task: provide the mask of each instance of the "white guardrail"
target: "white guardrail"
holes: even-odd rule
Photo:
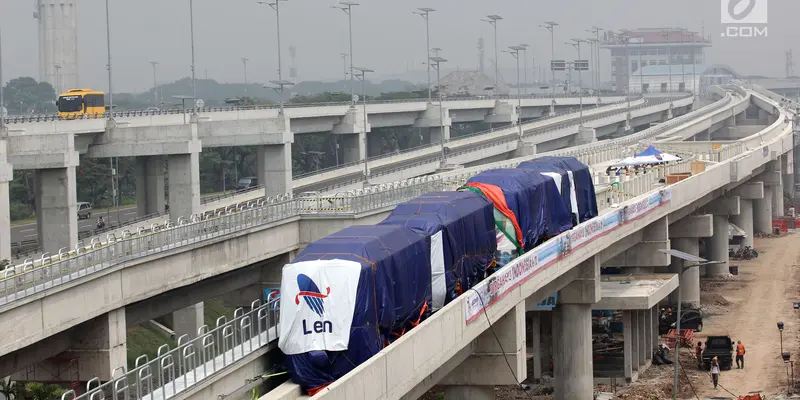
[[[271,328],[258,331],[258,337],[266,333],[268,340],[255,347],[249,340],[256,336],[241,327],[251,329],[254,311],[262,321],[261,310],[271,310],[276,313],[270,321],[278,322],[277,304],[261,305],[260,301],[254,301],[247,321],[242,309],[237,310],[232,324],[219,320],[213,334],[202,328],[203,334],[194,341],[186,342],[178,339],[178,348],[171,350],[162,346],[156,359],[149,361],[145,358],[139,358],[134,369],[127,373],[123,367],[116,371],[114,380],[101,386],[96,379],[87,386],[88,392],[77,398],[84,399],[118,398],[123,399],[161,399],[168,398],[203,380],[216,370],[210,369],[208,363],[211,357],[200,358],[197,348],[210,349],[216,344],[218,351],[231,355],[227,359],[235,362],[277,338],[269,335],[274,324],[266,324]],[[287,197],[254,208],[240,209],[233,213],[218,216],[211,220],[184,224],[159,233],[164,234],[182,229],[181,233],[170,236],[188,241],[188,235],[193,233],[203,236],[232,233],[232,225],[249,226],[265,221],[274,221],[287,213],[323,215],[361,213],[389,207],[431,191],[453,189],[484,169],[512,167],[534,156],[476,167],[432,178],[422,178],[361,190],[354,194],[320,197]],[[616,140],[612,143],[595,143],[538,155],[572,155],[584,160],[598,152],[617,157],[622,153],[619,146],[657,135],[683,121],[683,123],[710,113],[730,103],[730,95],[721,100],[668,123],[661,124],[623,140]],[[669,200],[669,189],[665,188],[640,200],[581,225],[561,236],[570,235],[570,249],[588,241],[582,237],[596,231],[598,221],[616,221],[620,224],[630,221]],[[668,173],[688,170],[687,161],[656,169],[655,173],[626,177],[615,190],[624,197],[632,197],[651,191],[653,183]],[[536,265],[540,265],[538,255],[542,252],[542,263],[567,248],[562,244],[555,248],[552,239],[529,254],[537,255]],[[106,254],[117,255],[133,249],[133,240],[138,238],[130,238],[127,247],[116,242],[97,249],[93,253],[106,249]],[[151,241],[147,253],[159,250],[158,243]],[[61,398],[66,400],[75,398],[75,393],[68,392]],[[26,281],[29,289],[35,289],[36,281]],[[95,257],[99,271],[105,264]],[[83,276],[92,271],[85,267],[83,272],[76,275]],[[498,273],[508,274],[510,264]],[[3,298],[8,301],[11,294],[5,290]],[[195,366],[201,365],[206,368],[201,374]],[[236,345],[240,350],[239,354],[232,350]],[[221,366],[227,365],[223,357]],[[489,287],[486,280],[481,285]],[[235,332],[240,332],[238,341]]]

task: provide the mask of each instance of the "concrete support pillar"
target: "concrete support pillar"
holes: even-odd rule
[[[531,327],[532,335],[531,339],[532,353],[533,360],[532,358],[533,377],[536,382],[540,381],[542,377],[542,348],[541,344],[542,328],[540,312],[532,312]]]
[[[542,325],[542,342],[541,346],[542,352],[542,370],[545,375],[551,375],[551,363],[554,346],[554,331],[552,321],[553,312],[547,312],[540,315],[540,321]]]
[[[638,347],[636,343],[636,329],[634,329],[635,311],[623,310],[623,334],[624,342],[623,347],[624,369],[624,377],[627,382],[632,382],[638,374],[634,374],[639,370],[635,367],[635,363],[638,362],[638,358],[635,353]]]
[[[344,135],[339,135],[339,146],[342,156],[339,161],[343,164],[355,163],[363,161],[366,156],[366,149],[364,137],[365,137],[363,133],[356,133],[358,134]]]
[[[557,337],[554,349],[554,354],[555,400],[591,399],[593,394],[593,373],[591,319],[591,305],[600,300],[600,262],[598,256],[593,256],[576,267],[579,277],[558,292],[558,304],[553,311],[553,319],[554,337]]]
[[[495,400],[495,391],[493,386],[446,386],[444,392],[444,398],[447,400]]]
[[[484,122],[491,124],[500,123],[516,123],[518,119],[516,106],[516,102],[513,104],[496,100],[494,108],[484,117]]]
[[[441,143],[442,139],[446,142],[450,140],[450,128],[452,124],[449,109],[442,107],[441,110],[438,104],[428,104],[426,110],[421,113],[412,126],[414,128],[428,128],[431,144]]]
[[[257,160],[258,183],[265,186],[265,196],[274,196],[292,192],[293,188],[292,179],[292,158],[291,142],[278,145],[264,145],[258,147]]]
[[[770,233],[772,224],[772,206],[773,202],[772,198],[774,192],[768,187],[764,187],[764,197],[761,199],[755,199],[753,202],[753,225],[754,233]]]
[[[557,346],[554,352],[555,400],[591,399],[593,391],[593,371],[591,325],[591,304],[567,304],[559,303],[553,312],[554,327],[558,332]]]
[[[169,201],[170,218],[175,222],[181,217],[185,217],[188,221],[192,214],[200,213],[201,198],[200,193],[199,160],[199,152],[194,152],[187,154],[168,155]]]
[[[34,175],[36,199],[36,213],[38,228],[38,238],[45,251],[56,255],[61,248],[73,249],[77,242],[78,233],[76,187],[76,174],[75,167],[67,167],[65,168],[41,169],[35,171]]]
[[[138,156],[135,161],[135,189],[137,209],[137,215],[142,216],[164,212],[165,210],[165,199],[164,160],[163,156]]]
[[[79,371],[78,376],[85,380],[97,377],[103,382],[110,381],[114,370],[119,367],[127,366],[126,342],[127,328],[124,308],[118,308],[93,320],[88,331],[74,336],[72,344],[65,355],[79,358]]]
[[[189,339],[196,338],[198,329],[204,325],[204,303],[200,302],[186,308],[174,312],[169,315],[165,316],[164,321],[175,333],[175,337],[178,338],[184,335],[188,335]]]
[[[638,336],[638,350],[637,354],[639,367],[641,368],[645,366],[647,361],[647,354],[651,352],[648,349],[648,345],[650,341],[650,337],[647,334],[649,322],[647,318],[646,310],[637,310]]]
[[[514,158],[521,157],[534,156],[537,152],[537,145],[534,143],[526,142],[520,139],[517,143],[517,147],[513,155]]]
[[[11,259],[10,242],[10,227],[10,211],[9,188],[9,183],[13,178],[13,166],[7,162],[6,153],[7,140],[0,139],[0,232],[4,233],[0,239],[0,260]]]
[[[768,190],[772,192],[772,218],[782,218],[784,215],[784,206],[783,185],[770,186]]]
[[[706,276],[711,277],[723,277],[727,276],[729,272],[728,265],[729,257],[728,250],[728,215],[713,215],[713,235],[710,240],[710,250],[709,259],[712,261],[721,261],[721,263],[706,265]]]
[[[753,247],[754,223],[753,215],[754,209],[753,200],[747,199],[740,199],[740,214],[737,216],[731,216],[730,221],[744,231],[746,236],[744,238],[743,245]]]
[[[700,304],[700,286],[699,267],[686,268],[681,274],[681,269],[684,264],[683,260],[673,257],[669,269],[669,273],[680,273],[679,284],[682,288],[682,304],[686,307],[698,307]],[[697,238],[673,238],[671,242],[672,248],[692,255],[699,256],[699,242]],[[677,289],[669,297],[670,304],[677,304]],[[725,235],[728,235],[726,230]]]
[[[578,132],[575,136],[572,141],[573,146],[581,145],[586,144],[592,143],[597,141],[596,131],[594,128],[583,126],[578,126]],[[623,131],[624,134],[624,128]]]
[[[655,337],[653,333],[654,326],[653,321],[654,308],[651,308],[647,310],[646,309],[644,318],[645,322],[645,330],[646,350],[645,359],[648,361],[652,360],[653,353],[656,346]]]

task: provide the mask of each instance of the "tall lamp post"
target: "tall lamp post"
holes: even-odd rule
[[[348,76],[347,68],[348,70],[347,58],[349,54],[347,53],[340,53],[341,58],[342,56],[343,66],[343,73],[344,81],[346,81]]]
[[[677,362],[679,355],[680,343],[681,321],[682,286],[680,283],[680,278],[688,268],[698,267],[706,265],[723,263],[720,261],[709,261],[700,257],[674,249],[659,249],[659,251],[672,257],[675,257],[682,260],[680,269],[677,302],[676,327],[676,339],[675,356],[676,361],[673,367],[673,388],[672,399],[677,400],[678,390],[678,368],[679,362]]]
[[[517,89],[518,107],[517,114],[518,136],[519,140],[523,140],[523,131],[521,122],[522,116],[521,117],[522,112],[521,101],[520,88],[521,84],[520,77],[520,73],[519,52],[525,49],[521,44],[516,46],[511,46],[508,48],[512,51],[505,50],[503,51],[512,55],[516,59],[517,81]]]
[[[552,95],[552,101],[550,113],[551,116],[555,114],[555,88],[556,84],[555,77],[555,70],[553,70],[552,63],[554,60],[554,32],[555,26],[560,25],[556,22],[552,21],[546,21],[544,24],[539,26],[542,27],[550,31],[551,41],[551,81],[550,83]]]
[[[494,37],[495,67],[495,95],[496,93],[499,82],[499,66],[497,38],[497,21],[504,19],[500,16],[495,14],[487,15],[487,17],[480,20],[488,23],[492,25],[494,30]]]
[[[107,46],[107,63],[108,79],[109,103],[107,117],[109,119],[113,119],[113,97],[112,74],[112,58],[111,54],[110,33],[110,19],[109,4],[109,0],[106,0],[105,3],[106,20]]]
[[[352,7],[359,5],[359,3],[353,2],[342,1],[337,6],[330,6],[333,8],[339,9],[346,13],[348,17],[349,31],[349,38],[350,76],[350,83],[351,105],[355,106],[354,89],[353,84],[354,76],[353,69],[354,71],[353,62],[353,46],[352,23]]]
[[[193,11],[193,0],[189,0],[190,22],[191,62],[191,68],[192,76],[191,80],[192,92],[193,104],[192,111],[193,109],[192,115],[195,116],[197,115],[197,107],[196,78],[195,57],[194,34]]]
[[[363,113],[364,122],[363,120],[364,148],[364,180],[365,187],[370,185],[369,181],[368,156],[368,149],[367,120],[367,109],[366,94],[365,83],[366,73],[372,73],[374,70],[362,67],[353,67],[351,64],[351,70],[354,70],[358,72],[357,76],[362,81]]]
[[[530,45],[528,44],[521,44],[518,46],[522,47],[523,57],[524,61],[523,66],[523,73],[524,89],[524,93],[527,97],[528,91],[528,86],[527,73],[528,69],[527,62],[527,50]]]
[[[579,100],[580,104],[579,109],[580,121],[580,126],[582,126],[582,110],[583,106],[582,99],[582,94],[583,90],[582,85],[582,74],[583,68],[579,66],[577,62],[572,64],[574,68],[578,74],[579,80]],[[577,49],[577,60],[581,60],[581,43],[585,43],[585,41],[581,39],[571,39],[571,42],[567,42],[567,44],[570,44]]]
[[[280,98],[280,114],[283,115],[283,105],[284,101],[283,94],[284,86],[291,85],[294,83],[283,80],[282,75],[281,41],[280,30],[280,10],[279,3],[287,0],[276,0],[272,1],[260,1],[257,3],[267,5],[273,9],[276,13],[277,48],[278,64],[277,69],[278,79],[274,81],[269,81],[272,83],[278,85]]]
[[[240,59],[243,65],[244,79],[244,86],[245,86],[244,90],[246,93],[247,89],[247,62],[250,60],[247,58],[242,58]]]
[[[440,82],[440,64],[448,61],[441,57],[435,56],[433,57],[429,57],[429,61],[427,64],[435,69],[437,73],[437,92],[439,104],[440,130],[440,134],[441,158],[440,167],[444,169],[447,165],[445,145],[445,131],[444,122],[443,99],[442,88]]]
[[[600,43],[601,43],[599,35],[601,31],[604,31],[604,29],[599,27],[593,26],[589,32],[594,33],[596,42],[595,48],[596,56],[595,54],[596,62],[596,72],[598,91],[598,103],[600,102],[602,89],[602,80],[600,70],[600,63],[601,65],[600,56]]]
[[[429,16],[430,12],[436,11],[432,8],[418,8],[418,10],[413,13],[419,15],[424,19],[426,23],[426,57],[430,59],[430,35]],[[428,91],[428,101],[430,104],[432,100],[431,81],[431,63],[429,62],[425,64],[427,64]]]
[[[154,100],[154,104],[158,104],[159,103],[159,99],[157,85],[157,81],[156,68],[159,63],[154,61],[151,61],[150,63],[152,67],[153,71],[153,82]]]

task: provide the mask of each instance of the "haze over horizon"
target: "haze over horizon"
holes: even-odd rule
[[[491,70],[494,56],[494,40],[492,26],[479,20],[489,14],[497,14],[505,18],[498,23],[498,45],[501,50],[520,43],[532,44],[534,51],[528,50],[529,68],[550,60],[550,34],[540,24],[550,19],[561,24],[556,28],[555,53],[557,59],[576,59],[575,50],[563,43],[569,39],[591,37],[586,31],[593,25],[612,30],[673,26],[702,32],[713,41],[706,54],[710,62],[727,64],[741,74],[784,76],[785,67],[784,52],[791,48],[794,37],[800,36],[800,25],[793,22],[793,15],[800,13],[800,1],[774,0],[769,3],[769,38],[721,38],[720,1],[674,0],[667,2],[632,0],[567,0],[558,2],[507,0],[492,3],[476,0],[418,0],[403,2],[384,0],[363,0],[353,11],[354,64],[376,70],[372,80],[399,75],[410,69],[424,70],[425,20],[411,13],[419,7],[436,8],[430,17],[431,47],[442,47],[441,56],[448,59],[446,70],[477,68],[477,39],[484,37],[486,70]],[[153,75],[149,61],[158,61],[158,82],[170,82],[190,75],[189,1],[140,0],[129,2],[110,0],[112,54],[115,92],[145,91],[152,87]],[[238,0],[224,5],[206,0],[194,0],[194,13],[197,78],[209,77],[222,82],[243,82],[242,56],[248,58],[248,82],[277,80],[275,12],[253,0]],[[284,79],[288,79],[291,62],[288,49],[293,44],[297,50],[295,65],[299,71],[297,80],[338,80],[343,76],[341,53],[349,51],[347,17],[342,11],[331,8],[337,2],[313,0],[290,0],[281,3],[281,35]],[[38,78],[37,28],[32,2],[0,0],[0,28],[3,34],[4,80],[24,75]],[[107,90],[106,59],[105,2],[101,0],[78,0],[78,49],[80,86]],[[500,68],[510,71],[515,66],[513,56],[500,52]],[[602,56],[601,71],[605,80],[610,76],[608,50]],[[515,81],[515,77],[506,75],[506,81]]]

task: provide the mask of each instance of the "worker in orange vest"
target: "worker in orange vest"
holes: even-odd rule
[[[736,355],[736,359],[737,369],[743,369],[744,367],[744,362],[745,348],[741,341],[737,341]]]

